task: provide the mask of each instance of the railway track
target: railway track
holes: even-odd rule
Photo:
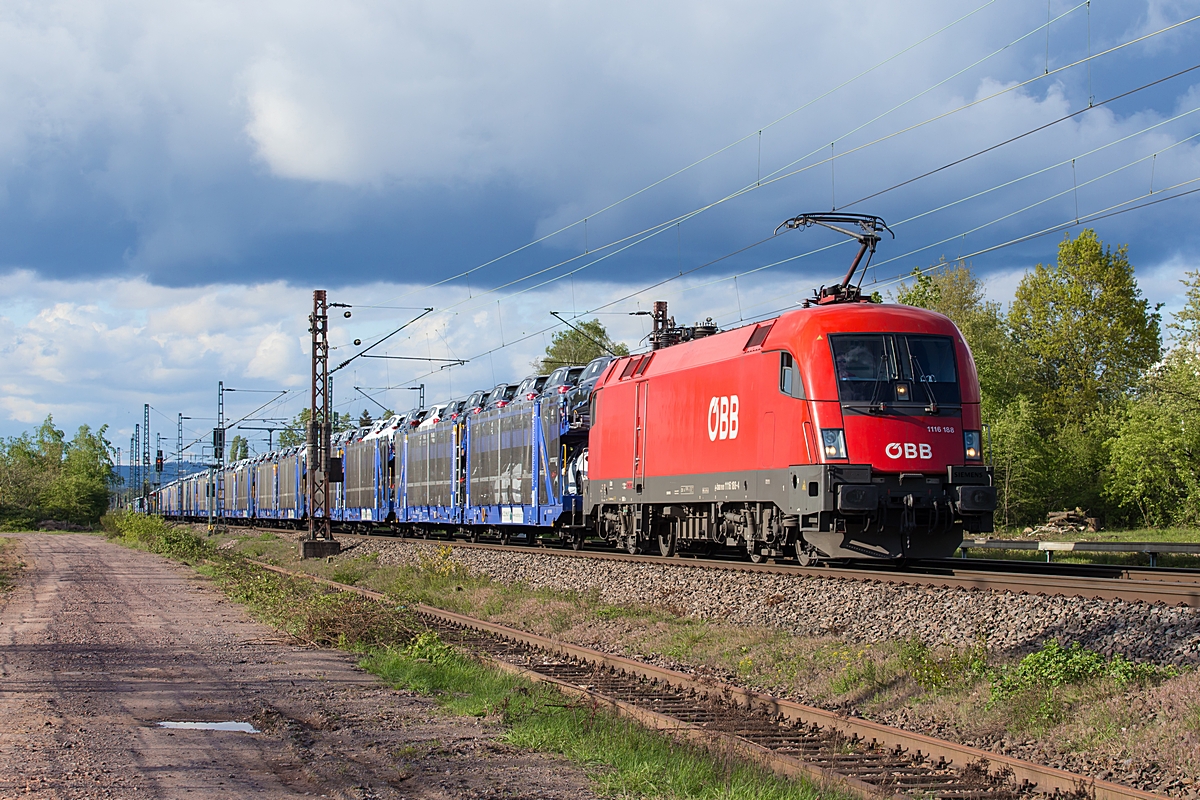
[[[728,559],[680,556],[670,558],[591,549],[577,551],[550,547],[463,542],[459,539],[416,539],[460,548],[522,553],[537,552],[565,558],[581,558],[763,573],[795,575],[892,584],[901,584],[1100,599],[1200,607],[1200,570],[1145,569],[1099,565],[1067,565],[1036,562],[988,561],[971,559],[950,559],[912,564],[903,568],[867,566],[841,567],[803,567],[795,564],[777,563],[756,564]],[[340,534],[341,538],[369,540],[376,537],[358,534]]]
[[[415,612],[447,641],[474,652],[503,669],[553,684],[565,693],[596,705],[609,707],[648,726],[717,751],[755,761],[783,775],[808,777],[823,785],[845,788],[873,799],[902,797],[986,800],[1010,800],[1047,796],[1064,800],[1151,800],[1158,795],[875,723],[819,709],[712,680],[560,642],[421,604]],[[253,560],[265,569],[388,602],[388,596]]]

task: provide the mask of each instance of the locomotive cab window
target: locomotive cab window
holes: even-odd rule
[[[899,334],[842,334],[830,336],[830,340],[841,401],[845,403],[895,404],[900,405],[958,404],[960,399],[953,343],[949,337]]]
[[[918,384],[913,390],[913,401],[918,402],[928,402],[929,394],[938,404],[958,404],[960,399],[953,342],[949,337],[908,335],[896,337],[900,346],[900,364],[905,377]]]
[[[800,399],[805,399],[803,384],[801,380],[792,355],[786,352],[780,352],[780,391],[785,394]]]

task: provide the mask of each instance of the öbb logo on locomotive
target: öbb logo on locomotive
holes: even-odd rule
[[[903,457],[907,459],[918,459],[927,460],[932,459],[932,447],[929,443],[893,442],[885,446],[885,454],[891,459],[895,460]]]
[[[737,439],[739,428],[739,398],[737,394],[728,396],[712,397],[709,404],[707,420],[707,428],[710,441],[733,439]]]

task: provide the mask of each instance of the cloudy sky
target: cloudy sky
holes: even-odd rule
[[[247,414],[277,391],[291,391],[253,417],[288,418],[303,406],[308,367],[306,320],[314,287],[355,306],[352,319],[335,318],[335,359],[396,328],[426,305],[437,310],[381,347],[394,355],[470,360],[448,371],[417,362],[360,360],[337,376],[340,409],[379,411],[355,386],[397,410],[412,405],[417,393],[389,387],[425,382],[430,402],[524,374],[554,329],[548,310],[591,312],[636,348],[645,320],[627,314],[666,298],[679,319],[713,318],[724,327],[787,307],[844,273],[850,249],[831,234],[811,230],[770,237],[777,224],[798,212],[836,208],[880,214],[894,227],[864,285],[886,291],[913,268],[967,255],[995,298],[1006,301],[1026,268],[1052,259],[1064,226],[1083,219],[1108,243],[1127,243],[1144,292],[1167,313],[1180,305],[1178,279],[1200,262],[1200,192],[1135,209],[1200,187],[1200,68],[1200,29],[1200,1],[997,0],[834,3],[758,2],[562,3],[398,2],[93,2],[44,0],[0,5],[0,435],[18,434],[52,413],[63,428],[109,423],[113,443],[125,447],[144,402],[153,405],[152,429],[174,439],[176,414],[186,414],[189,439],[213,423],[218,380],[243,392],[227,397],[232,418]],[[890,187],[1048,123],[1041,131],[900,188]],[[996,248],[1050,228],[1052,234]]]

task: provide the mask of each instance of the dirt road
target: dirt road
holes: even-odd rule
[[[427,700],[384,688],[344,653],[293,646],[272,629],[255,622],[187,568],[86,535],[25,535],[15,536],[17,549],[27,566],[18,576],[16,589],[0,598],[0,798],[168,798],[321,796],[347,798],[591,797],[577,769],[551,758],[519,752],[497,742],[493,725],[444,716]],[[161,728],[162,721],[250,722],[261,733]]]

